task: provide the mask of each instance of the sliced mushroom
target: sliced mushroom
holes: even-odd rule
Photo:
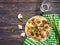
[[[32,38],[36,40],[39,40],[37,39],[39,38],[34,35]]]
[[[32,30],[27,30],[27,33],[29,37],[32,37],[32,33],[31,35]]]
[[[47,36],[46,31],[41,31],[41,33],[40,33],[42,38],[48,37]]]
[[[38,27],[40,33],[43,29],[43,27]]]
[[[31,21],[34,21],[35,19],[36,18],[32,18]]]
[[[34,34],[38,37],[40,35],[37,33]]]
[[[41,25],[40,23],[40,27],[43,27],[44,26],[43,22]]]
[[[46,32],[47,36],[49,36],[51,32],[51,30],[47,30]]]
[[[45,24],[50,24],[50,22],[46,20],[42,20],[42,23]]]
[[[43,26],[43,31],[47,31],[46,30]]]
[[[35,33],[31,32],[31,35],[34,36],[34,34]]]
[[[40,22],[41,21],[37,21],[38,25]]]
[[[40,35],[38,38],[38,41],[41,41],[42,39],[42,37]]]
[[[27,25],[27,30],[31,30],[30,29]]]

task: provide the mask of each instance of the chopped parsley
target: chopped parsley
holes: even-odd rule
[[[24,15],[26,16],[23,18],[28,19],[28,15]]]
[[[23,22],[23,19],[21,18],[17,20],[21,21],[19,22]]]
[[[24,18],[27,19],[29,18],[29,15],[28,17],[29,13],[25,13],[25,14]]]
[[[12,27],[11,32],[15,32],[15,31]]]
[[[32,27],[30,28],[33,30],[35,31],[33,32],[38,32],[38,28]]]
[[[47,29],[50,27],[46,26],[44,27]]]

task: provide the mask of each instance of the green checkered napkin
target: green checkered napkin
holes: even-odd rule
[[[46,41],[40,42],[34,42],[28,38],[26,38],[23,45],[54,45],[58,43],[56,38],[55,33],[52,27],[52,32],[50,36]],[[48,19],[49,17],[49,15],[52,15],[50,16],[54,15],[56,19],[56,23],[59,29],[59,18],[58,14],[45,14],[43,16]],[[54,21],[52,19],[49,20]]]

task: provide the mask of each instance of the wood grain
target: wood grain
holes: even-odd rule
[[[26,12],[29,13],[29,18],[31,18],[33,16],[39,15],[43,12],[40,11],[40,7],[42,2],[42,0],[0,0],[0,44],[2,45],[23,45],[23,43],[26,37],[22,38],[17,38],[22,32],[23,31],[24,33],[25,29],[25,25],[28,19],[25,19],[23,18],[23,23],[19,22],[17,17],[19,13],[20,15],[20,12],[23,16],[24,17],[26,14]],[[53,13],[57,13],[60,14],[60,0],[49,0],[54,3],[53,4],[54,6],[53,5],[54,8]],[[18,24],[21,24],[23,27],[23,29],[19,30],[21,29],[18,29]],[[11,28],[15,28],[13,29],[17,32],[12,33],[11,31],[10,33]],[[50,13],[52,12],[47,12]],[[14,37],[11,36],[16,36]],[[22,40],[22,41],[21,42],[21,40]],[[3,44],[3,43],[4,43],[5,44]]]
[[[13,2],[11,3],[16,2],[42,2],[44,0],[0,0],[0,2]],[[60,0],[49,0],[52,2],[60,2]]]

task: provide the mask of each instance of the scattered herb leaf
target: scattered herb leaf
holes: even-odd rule
[[[46,29],[48,29],[48,26],[45,26]]]
[[[38,32],[38,28],[32,27],[30,28],[33,30],[35,31],[33,32]]]
[[[25,14],[24,18],[27,19],[29,18],[29,15],[28,17],[29,13],[25,13]]]
[[[15,32],[15,31],[12,27],[11,32]]]
[[[28,19],[28,15],[24,15],[26,16],[23,18]]]
[[[19,22],[23,22],[23,19],[21,18],[17,20],[21,21]]]

